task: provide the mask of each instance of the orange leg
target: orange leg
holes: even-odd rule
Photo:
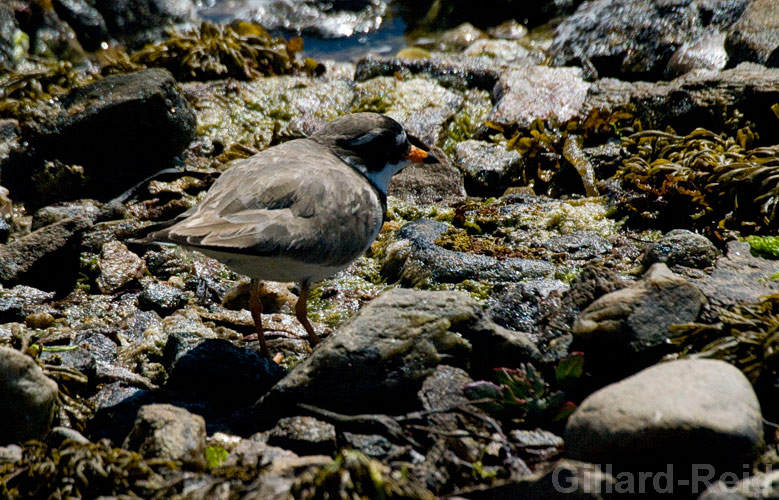
[[[261,316],[262,310],[262,304],[260,298],[260,281],[252,278],[251,285],[251,292],[249,304],[250,311],[253,318],[258,339],[260,343],[261,352],[268,357],[271,357],[267,346],[264,334]]]
[[[310,323],[307,316],[307,300],[309,293],[310,282],[307,278],[300,283],[300,294],[297,302],[295,308],[296,317],[305,329],[308,335],[309,342],[312,347],[318,344],[320,340]]]

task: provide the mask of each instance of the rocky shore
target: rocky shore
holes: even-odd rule
[[[779,350],[779,6],[768,0],[554,0],[530,7],[503,0],[477,6],[458,0],[425,2],[273,0],[224,13],[222,3],[185,0],[14,0],[0,5],[0,498],[434,499],[605,498],[628,496],[716,499],[778,498]],[[433,149],[441,164],[409,167],[391,181],[385,225],[366,255],[312,290],[308,311],[323,342],[311,351],[293,310],[299,292],[293,284],[265,283],[262,300],[272,360],[242,337],[253,332],[248,281],[213,259],[172,246],[137,244],[145,228],[192,208],[231,162],[292,138],[308,136],[329,120],[357,110],[386,113]],[[376,36],[387,23],[404,22],[407,46],[392,54],[370,47],[354,61],[307,57],[304,40]]]

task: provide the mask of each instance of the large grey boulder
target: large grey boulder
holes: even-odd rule
[[[565,431],[566,455],[575,459],[604,464],[614,464],[615,469],[640,464],[664,465],[670,463],[710,464],[743,471],[743,464],[750,464],[759,454],[763,446],[763,426],[760,405],[749,381],[736,367],[722,361],[698,359],[673,361],[655,365],[621,381],[605,387],[588,396],[569,419]]]

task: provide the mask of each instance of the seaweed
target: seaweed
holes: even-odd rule
[[[220,25],[204,21],[197,27],[186,31],[168,30],[168,39],[156,44],[151,44],[132,54],[131,63],[167,68],[179,81],[224,79],[229,77],[241,80],[251,80],[264,76],[296,73],[317,74],[323,68],[311,58],[300,59],[296,57],[303,47],[303,40],[297,36],[288,40],[271,36],[260,25],[243,22],[238,22],[231,25]]]

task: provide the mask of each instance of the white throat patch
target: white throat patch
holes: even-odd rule
[[[377,171],[367,172],[366,175],[381,192],[385,194],[390,180],[392,176],[404,168],[410,163],[407,159],[398,163],[386,164],[383,169]]]

